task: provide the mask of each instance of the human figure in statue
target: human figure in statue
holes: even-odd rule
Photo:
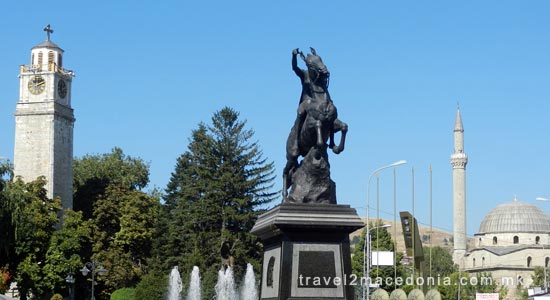
[[[297,48],[292,51],[292,68],[301,81],[302,88],[296,120],[292,128],[287,141],[287,163],[283,172],[283,200],[286,201],[288,196],[288,189],[292,184],[292,175],[298,167],[298,157],[305,157],[312,147],[323,148],[326,154],[326,142],[329,141],[328,147],[332,149],[334,153],[338,154],[344,149],[345,137],[347,130],[347,125],[338,119],[336,107],[334,106],[328,90],[330,73],[320,57],[313,48],[310,48],[311,53],[306,56]],[[339,145],[337,147],[334,142],[334,132],[342,131],[342,137]],[[299,68],[297,60],[298,54],[307,66],[307,70],[303,70]]]

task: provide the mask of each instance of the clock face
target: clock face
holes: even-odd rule
[[[64,80],[60,79],[57,86],[58,95],[63,99],[66,97],[67,93],[67,86]]]
[[[32,77],[29,82],[28,84],[28,88],[31,93],[35,95],[37,95],[43,92],[45,88],[45,79],[39,75],[35,75],[37,76]]]

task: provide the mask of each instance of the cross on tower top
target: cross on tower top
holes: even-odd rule
[[[49,23],[43,30],[47,33],[47,39],[49,42],[50,38],[50,34],[52,34],[54,32],[53,29],[52,30]]]

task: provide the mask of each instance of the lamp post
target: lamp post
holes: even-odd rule
[[[400,160],[398,161],[393,163],[385,166],[383,166],[373,171],[370,175],[368,179],[367,188],[367,198],[366,219],[366,223],[367,235],[369,231],[369,221],[370,199],[370,184],[371,180],[375,175],[379,174],[382,170],[401,165],[405,164],[408,162],[405,160]],[[364,276],[369,277],[369,273],[365,273],[366,271],[366,249],[368,241],[366,238],[363,250],[364,261],[363,262],[363,272]],[[362,300],[368,299],[368,292],[367,294],[367,298],[365,298],[365,290],[363,287],[363,295]],[[370,265],[370,260],[369,263]]]
[[[68,284],[69,292],[69,298],[70,300],[74,300],[74,289],[75,277],[74,277],[72,272],[68,274],[68,275],[65,279],[65,280]]]
[[[384,228],[388,228],[392,226],[391,224],[384,224],[386,225],[378,226],[374,227],[367,230],[365,238],[365,245],[363,250],[364,260],[367,255],[368,255],[369,259],[368,258],[368,263],[366,265],[366,270],[364,270],[364,275],[366,278],[367,290],[365,299],[365,290],[363,287],[363,299],[364,299],[368,300],[370,296],[370,282],[369,278],[370,278],[371,254],[372,253],[371,248],[371,231]]]
[[[544,253],[544,243],[543,246],[543,258],[545,258],[544,261],[544,286],[545,292],[548,292],[547,287],[547,268],[546,259]],[[541,197],[536,197],[535,199],[538,201],[550,202],[550,199],[545,198]]]
[[[107,269],[103,268],[103,267],[100,262],[95,261],[91,261],[93,262],[86,262],[82,269],[80,270],[84,277],[88,275],[88,273],[91,273],[91,277],[92,281],[91,286],[91,300],[95,300],[94,292],[95,278],[95,273],[96,273],[101,276],[105,275],[107,273]]]

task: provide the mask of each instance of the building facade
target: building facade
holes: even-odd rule
[[[465,258],[465,270],[472,274],[490,273],[497,284],[507,286],[510,291],[508,299],[514,299],[516,287],[531,287],[535,266],[548,267],[550,260],[550,218],[539,208],[535,205],[514,199],[514,201],[502,204],[494,208],[485,216],[475,237],[475,246],[467,254]]]

